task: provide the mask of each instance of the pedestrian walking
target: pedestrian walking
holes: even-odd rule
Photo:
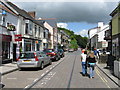
[[[81,58],[82,70],[82,75],[84,76],[88,75],[87,74],[86,61],[87,55],[87,51],[84,51],[84,53],[81,54]],[[83,52],[83,51],[82,51],[82,52]]]
[[[93,51],[91,51],[88,58],[87,57],[87,62],[89,66],[90,73],[89,76],[90,78],[94,78],[94,71],[96,63],[96,61],[95,56]]]

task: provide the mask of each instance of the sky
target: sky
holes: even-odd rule
[[[119,0],[85,0],[51,0],[47,0],[47,3],[46,0],[12,0],[8,0],[12,2],[22,9],[26,10],[27,11],[36,11],[37,17],[38,18],[57,18],[58,26],[61,27],[66,28],[72,31],[74,31],[74,33],[83,36],[87,36],[87,31],[92,28],[97,27],[97,23],[100,22],[105,22],[103,23],[108,24],[111,18],[109,15],[113,10],[117,7]]]

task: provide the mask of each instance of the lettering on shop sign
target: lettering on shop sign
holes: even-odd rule
[[[16,35],[15,36],[15,41],[22,41],[22,35],[20,34]]]

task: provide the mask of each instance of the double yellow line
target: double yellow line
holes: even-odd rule
[[[106,85],[109,89],[111,87],[107,84],[108,82],[105,78],[101,76],[100,71],[99,73],[98,69],[95,69],[95,70],[97,74],[100,78]]]

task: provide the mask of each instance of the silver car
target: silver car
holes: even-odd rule
[[[23,52],[25,53],[21,53],[19,58],[17,62],[17,67],[18,65],[19,69],[26,68],[32,68],[32,67],[36,68],[41,67],[39,68],[43,69],[45,65],[50,64],[52,64],[52,62],[49,56],[48,56],[43,52]]]

